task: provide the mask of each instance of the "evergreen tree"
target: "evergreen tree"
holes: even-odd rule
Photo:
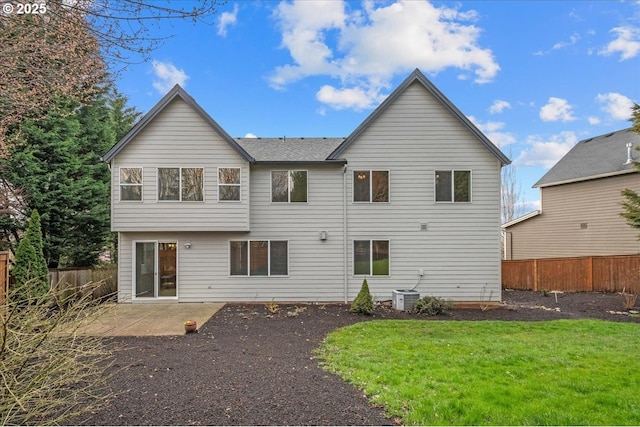
[[[370,315],[373,314],[374,305],[372,297],[369,290],[368,284],[366,279],[364,279],[361,289],[356,297],[352,303],[350,310],[351,313]]]
[[[19,290],[17,293],[23,299],[33,296],[46,294],[49,288],[49,278],[47,265],[43,253],[43,242],[42,238],[40,217],[37,210],[33,210],[25,234],[19,242],[15,257],[15,263],[10,273],[14,279],[15,285]]]
[[[636,192],[630,189],[625,189],[621,191],[625,199],[622,203],[623,211],[620,215],[626,219],[629,225],[635,228],[640,228],[640,195]],[[631,120],[632,124],[632,131],[640,134],[640,105],[635,103],[632,109],[632,116]],[[640,172],[640,163],[634,162],[636,169]]]
[[[88,105],[80,107],[72,101],[58,99],[58,106],[39,121],[25,120],[9,139],[9,155],[0,160],[0,167],[3,171],[3,178],[20,189],[24,195],[26,212],[35,209],[41,213],[44,254],[48,266],[53,269],[60,265],[76,267],[92,266],[97,263],[100,252],[111,241],[109,198],[110,173],[107,165],[99,159],[116,141],[116,130],[130,126],[138,115],[125,107],[124,97],[118,94],[116,106],[121,110],[114,112],[108,94],[104,92]]]

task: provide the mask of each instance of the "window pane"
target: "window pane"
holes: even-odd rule
[[[288,241],[270,241],[270,275],[288,275]]]
[[[268,241],[250,241],[250,276],[268,276]]]
[[[307,171],[291,171],[290,174],[289,187],[290,185],[290,202],[307,202]]]
[[[369,171],[354,171],[354,182],[353,186],[354,192],[354,201],[357,202],[370,202],[370,182]]]
[[[142,201],[142,185],[120,185],[120,196],[121,200],[126,201]]]
[[[247,241],[230,241],[230,275],[237,275],[246,276],[248,271],[247,254]]]
[[[176,278],[177,258],[177,244],[173,242],[169,243],[158,243],[158,267],[159,283],[158,296],[163,297],[173,297],[177,296]]]
[[[443,201],[452,201],[452,194],[451,171],[435,171],[435,181],[436,201],[440,202]]]
[[[471,190],[470,186],[471,182],[471,171],[454,171],[454,202],[470,202],[471,198]]]
[[[372,275],[389,275],[389,241],[375,241],[375,239],[372,243]]]
[[[120,168],[120,184],[142,184],[142,168]]]
[[[271,174],[272,198],[272,202],[288,202],[288,171],[272,171]]]
[[[363,241],[354,241],[354,275],[370,275],[370,240],[365,240]]]
[[[182,201],[203,201],[203,168],[182,168]]]
[[[240,168],[219,168],[218,173],[218,180],[219,184],[240,184]]]
[[[179,168],[158,168],[158,200],[179,200]]]
[[[389,171],[372,171],[372,202],[389,202]]]
[[[226,201],[240,201],[240,186],[236,185],[221,185],[217,188],[219,188],[219,200]]]

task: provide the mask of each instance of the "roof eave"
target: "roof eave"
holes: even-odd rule
[[[541,214],[541,210],[536,210],[506,223],[501,226],[503,229],[517,224],[525,221]]]
[[[347,159],[332,159],[330,160],[312,160],[308,161],[302,160],[255,160],[250,163],[257,165],[342,165],[347,164]]]
[[[539,181],[534,184],[532,188],[542,188],[560,185],[592,180],[610,177],[628,174],[633,173],[638,173],[637,169],[629,169],[627,170],[617,171],[608,173],[577,178],[541,184],[540,185]]]

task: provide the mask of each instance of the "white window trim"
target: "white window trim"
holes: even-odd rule
[[[205,197],[205,190],[206,186],[205,179],[205,168],[202,166],[165,166],[161,167],[156,167],[156,186],[155,190],[156,194],[156,201],[162,203],[174,203],[178,202],[183,203],[204,203],[206,198]],[[182,200],[182,169],[202,169],[202,200]],[[159,195],[159,169],[179,169],[179,190],[178,188],[179,200],[160,200]]]
[[[144,168],[140,166],[120,166],[118,169],[118,179],[119,187],[118,185],[119,199],[120,202],[129,203],[139,203],[144,201]],[[120,170],[124,168],[125,169],[140,169],[141,171],[142,182],[139,184],[122,184],[120,180],[121,176]],[[122,185],[127,186],[141,186],[141,200],[122,200]]]
[[[267,278],[271,277],[280,278],[285,278],[290,276],[290,247],[288,239],[250,239],[246,240],[228,240],[228,277],[233,278]],[[251,256],[250,246],[251,242],[262,242],[264,241],[268,242],[267,264],[268,272],[267,276],[253,275],[250,274]],[[271,241],[281,242],[283,241],[287,243],[287,275],[271,275]],[[237,274],[233,275],[231,273],[231,241],[236,242],[247,242],[247,275],[242,275]]]
[[[473,173],[472,169],[457,169],[439,168],[433,170],[433,187],[434,203],[451,204],[457,204],[472,203],[473,199]],[[446,171],[451,172],[451,201],[440,201],[436,200],[437,196],[436,179],[436,171]],[[455,172],[469,172],[469,201],[455,201],[455,195],[454,191],[455,187]]]
[[[371,169],[357,168],[352,170],[351,176],[354,181],[352,185],[352,203],[361,204],[387,204],[391,203],[391,173],[390,169]],[[373,178],[372,176],[373,172],[387,172],[388,180],[388,201],[384,202],[376,202],[372,200],[373,190]],[[364,171],[369,173],[369,201],[355,201],[355,183],[354,174],[358,171]]]
[[[224,203],[237,203],[242,201],[242,168],[237,166],[219,166],[216,171],[217,193],[217,201]],[[237,169],[240,171],[239,178],[240,183],[236,184],[228,184],[220,182],[220,169]],[[240,196],[238,200],[220,200],[220,186],[224,186],[235,186],[239,187],[240,191],[239,192],[239,196]]]
[[[380,278],[391,277],[391,244],[390,239],[378,238],[362,238],[358,239],[352,239],[352,255],[351,259],[352,265],[352,273],[353,277],[361,278],[364,277],[373,277]],[[389,270],[387,275],[373,275],[373,241],[384,241],[388,242],[389,254]],[[369,274],[355,274],[355,241],[369,241]]]
[[[269,175],[270,177],[270,202],[274,204],[308,204],[309,202],[309,184],[308,186],[309,178],[309,171],[304,169],[275,169],[270,171]],[[291,190],[290,188],[291,172],[304,172],[307,174],[306,189],[306,202],[291,202]],[[272,173],[275,172],[287,172],[287,202],[273,202],[273,182]]]

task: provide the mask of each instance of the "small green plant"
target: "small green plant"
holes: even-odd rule
[[[265,304],[265,306],[270,313],[272,314],[276,314],[278,313],[280,309],[278,304],[272,299],[273,300]]]
[[[364,279],[362,286],[358,294],[352,303],[350,308],[350,312],[356,314],[372,315],[374,306],[372,297],[369,290],[368,284],[366,279]]]
[[[451,309],[451,304],[450,302],[440,298],[432,296],[426,296],[417,300],[415,306],[414,310],[419,314],[423,314],[431,316],[442,314],[446,310]]]
[[[543,288],[544,289],[540,289],[542,290],[540,291],[543,296],[548,297],[549,295],[549,291],[547,289]]]

